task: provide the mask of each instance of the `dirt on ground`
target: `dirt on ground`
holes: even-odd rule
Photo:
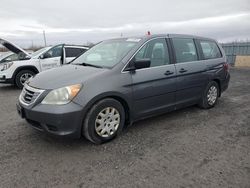
[[[231,69],[231,80],[229,88],[222,96],[214,109],[202,110],[195,106],[138,122],[125,130],[121,136],[111,142],[101,145],[95,145],[84,139],[74,140],[54,138],[34,130],[23,120],[17,115],[15,104],[20,93],[15,87],[8,85],[0,85],[0,187],[102,187],[211,187],[250,187],[250,69]]]

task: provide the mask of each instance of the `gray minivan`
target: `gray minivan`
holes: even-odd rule
[[[110,140],[117,136],[125,126],[141,119],[197,104],[201,107],[207,109],[215,105],[222,92],[227,89],[230,77],[224,51],[218,43],[212,39],[194,36],[170,34],[168,35],[157,35],[129,38],[112,39],[101,42],[76,59],[69,65],[39,73],[25,84],[17,104],[17,110],[21,117],[27,120],[35,129],[59,136],[68,136],[76,138],[84,136],[94,143],[102,143]]]

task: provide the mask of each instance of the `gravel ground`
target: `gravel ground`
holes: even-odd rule
[[[20,91],[11,86],[5,85],[0,85],[0,187],[98,187],[102,186],[107,187],[234,187],[250,187],[250,69],[231,69],[231,80],[229,89],[223,95],[215,108],[208,110],[202,110],[196,107],[192,107],[170,113],[138,122],[124,131],[120,137],[109,143],[101,145],[94,145],[84,139],[76,140],[61,139],[50,137],[34,130],[23,120],[18,117],[15,108],[15,104]]]

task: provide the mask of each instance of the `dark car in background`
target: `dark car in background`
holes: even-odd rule
[[[197,104],[201,107],[207,109],[215,106],[223,91],[227,89],[230,77],[224,51],[218,43],[212,39],[194,36],[169,34],[170,35],[156,35],[140,37],[114,39],[101,42],[74,60],[71,64],[40,73],[26,83],[20,96],[17,106],[18,113],[30,123],[35,129],[59,136],[69,136],[77,138],[84,136],[94,143],[102,143],[110,140],[117,136],[126,125],[141,119]]]

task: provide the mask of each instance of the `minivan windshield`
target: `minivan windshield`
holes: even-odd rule
[[[83,65],[96,67],[111,68],[121,61],[125,56],[132,48],[136,46],[136,44],[141,40],[139,39],[130,39],[124,38],[126,39],[122,39],[110,40],[104,41],[98,44],[87,51],[82,55],[75,59],[72,63],[72,64],[79,65]]]

